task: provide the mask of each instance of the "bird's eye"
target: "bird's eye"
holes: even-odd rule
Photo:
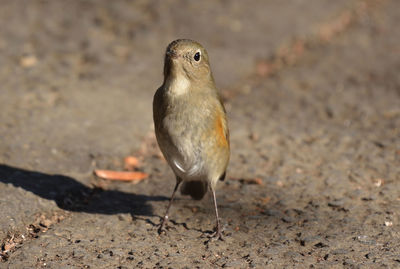
[[[201,56],[200,52],[196,52],[194,56],[194,60],[198,62],[199,61],[200,61]]]

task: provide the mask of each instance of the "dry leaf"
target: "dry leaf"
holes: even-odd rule
[[[141,172],[131,172],[119,171],[105,170],[101,170],[95,169],[97,170],[94,170],[95,175],[101,178],[107,179],[110,180],[131,181],[139,181],[144,179],[148,177],[148,174]]]
[[[250,178],[246,179],[240,179],[240,182],[244,184],[253,184],[262,185],[263,183],[261,178]]]
[[[5,252],[7,252],[14,248],[16,245],[14,242],[6,242],[3,247]]]
[[[128,156],[124,158],[124,169],[131,171],[138,167],[139,167],[139,161],[136,157],[132,156]]]
[[[383,185],[384,184],[384,180],[381,178],[379,178],[375,180],[374,185],[377,187],[379,187]]]
[[[20,60],[20,64],[21,66],[26,68],[35,66],[36,65],[38,61],[36,57],[33,55],[29,55],[22,57]]]
[[[384,223],[386,224],[384,225],[388,227],[393,226],[393,222],[391,221],[385,221]]]

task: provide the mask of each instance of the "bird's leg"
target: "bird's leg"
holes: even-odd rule
[[[165,232],[165,227],[168,221],[168,213],[171,206],[176,192],[179,186],[182,181],[179,177],[177,177],[177,181],[173,192],[166,210],[166,212],[158,230],[158,233],[161,234],[163,232]]]
[[[216,223],[215,231],[210,237],[216,240],[223,240],[222,235],[222,229],[220,224],[220,220],[219,218],[217,204],[215,192],[213,188],[211,188],[212,193],[213,197],[213,200],[215,209]]]

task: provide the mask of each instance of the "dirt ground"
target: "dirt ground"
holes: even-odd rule
[[[378,268],[400,268],[400,30],[400,4],[397,0],[183,1],[22,1],[2,0],[0,6],[0,268]],[[226,180],[218,185],[217,198],[224,231],[224,241],[209,242],[204,236],[212,230],[214,223],[213,205],[209,193],[201,202],[179,195],[171,209],[168,234],[159,236],[157,230],[175,182],[172,172],[160,155],[154,138],[151,107],[153,93],[162,81],[163,52],[168,43],[177,38],[193,38],[207,47],[215,78],[225,100],[230,129],[232,154]],[[130,155],[138,157],[141,163],[139,169],[150,176],[139,183],[110,182],[95,177],[92,172],[95,168],[123,170],[123,158]]]

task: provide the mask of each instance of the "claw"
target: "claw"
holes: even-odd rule
[[[158,233],[160,234],[164,233],[165,234],[167,232],[166,225],[168,221],[168,216],[165,216],[160,224],[160,227],[158,229]]]
[[[164,234],[166,234],[167,230],[165,229],[166,228],[161,225],[158,229],[158,233],[159,235]]]
[[[207,237],[209,238],[209,239],[213,241],[215,241],[219,240],[224,241],[224,239],[222,235],[222,231],[220,227],[221,226],[217,226],[214,230],[216,231]]]

